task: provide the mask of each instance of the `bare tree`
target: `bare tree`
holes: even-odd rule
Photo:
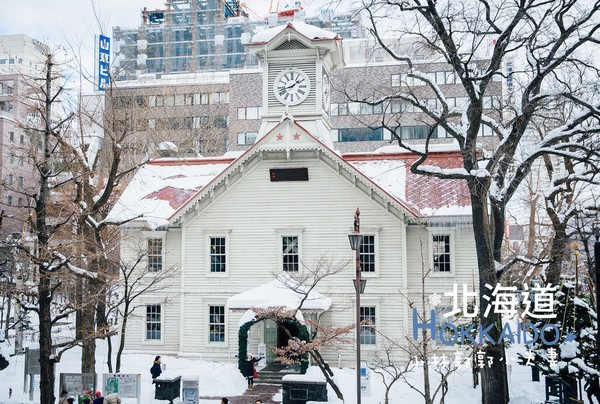
[[[343,401],[343,395],[333,379],[333,372],[320,353],[322,349],[329,348],[334,349],[353,342],[347,336],[355,327],[355,323],[339,327],[332,327],[323,323],[319,318],[315,321],[305,320],[310,336],[309,340],[303,340],[292,335],[290,331],[286,329],[289,338],[287,347],[275,348],[274,352],[277,356],[277,361],[288,364],[300,363],[306,355],[310,355],[314,362],[320,369],[326,380],[339,398]],[[264,309],[254,308],[257,319],[266,318],[293,319],[311,297],[323,279],[336,275],[346,269],[349,263],[348,261],[337,261],[326,255],[322,255],[313,261],[301,262],[303,269],[297,273],[288,272],[286,277],[278,277],[284,286],[298,294],[300,300],[296,308],[288,308],[276,307]]]
[[[60,352],[56,352],[53,342],[52,329],[56,322],[70,315],[74,307],[56,307],[53,299],[59,284],[53,282],[59,272],[67,272],[90,279],[95,278],[96,274],[75,266],[69,258],[53,247],[51,237],[64,225],[69,222],[70,215],[54,220],[56,212],[52,212],[51,196],[52,182],[57,174],[53,153],[60,150],[55,137],[62,135],[65,126],[73,116],[71,115],[58,119],[59,114],[53,110],[60,100],[63,88],[54,84],[62,80],[55,67],[55,55],[49,52],[46,57],[44,73],[45,77],[31,78],[39,83],[39,87],[31,86],[39,90],[31,93],[28,104],[37,110],[42,125],[35,127],[28,127],[29,132],[38,134],[42,151],[40,156],[29,156],[36,159],[39,183],[31,197],[33,211],[31,213],[31,234],[35,240],[35,247],[30,249],[27,245],[19,244],[18,246],[35,268],[38,279],[38,286],[34,289],[25,288],[15,294],[16,300],[24,310],[37,313],[39,320],[39,334],[41,375],[40,386],[40,402],[47,404],[54,403],[54,363],[60,359]],[[74,339],[61,344],[65,349],[78,344]],[[55,309],[62,309],[59,315]]]
[[[385,388],[384,404],[389,404],[390,391],[393,385],[399,380],[403,379],[406,373],[411,372],[415,364],[408,360],[404,360],[404,365],[399,364],[402,360],[398,358],[397,352],[399,347],[395,341],[386,338],[381,352],[378,352],[372,357],[368,366],[372,372],[380,376]]]
[[[502,246],[507,205],[537,159],[547,154],[564,156],[583,161],[591,155],[597,155],[598,112],[597,83],[598,68],[587,52],[598,47],[600,3],[594,1],[582,3],[573,0],[558,2],[534,1],[519,1],[508,3],[502,1],[474,0],[463,2],[408,1],[394,2],[371,0],[364,2],[364,12],[371,24],[370,30],[381,47],[396,60],[406,63],[406,72],[396,94],[376,96],[359,86],[348,92],[350,99],[377,105],[397,100],[405,103],[421,113],[422,121],[431,126],[422,148],[411,147],[399,133],[400,119],[397,114],[386,112],[380,125],[393,133],[400,146],[413,151],[418,157],[411,167],[412,172],[441,178],[466,180],[470,192],[479,272],[479,289],[484,291],[484,284],[496,284],[503,268]],[[445,86],[437,84],[408,53],[399,53],[387,37],[392,19],[403,21],[392,26],[402,39],[411,36],[416,47],[430,55],[429,59],[447,63],[454,81],[459,84],[466,100],[465,105],[452,106]],[[572,103],[574,112],[564,123],[548,132],[522,156],[517,156],[517,148],[532,129],[533,120],[549,99]],[[493,366],[482,371],[482,402],[487,403],[507,403],[509,399],[504,343],[487,347],[487,356],[493,358]],[[463,170],[450,170],[426,164],[431,141],[440,130],[457,142],[462,158]],[[497,114],[485,103],[497,78],[507,79],[508,94],[502,101],[502,106]],[[482,328],[491,327],[490,336],[497,342],[501,331],[492,325],[500,320],[491,307],[491,315],[480,317]],[[481,128],[494,134],[496,142],[482,150]],[[573,71],[578,71],[579,82],[569,84],[563,77]],[[490,303],[481,295],[479,308],[481,315]]]
[[[41,76],[27,76],[28,96],[20,101],[28,108],[30,118],[20,124],[29,138],[29,153],[26,157],[36,170],[32,184],[20,188],[25,201],[19,208],[27,220],[23,225],[24,235],[11,245],[23,259],[21,275],[22,281],[15,285],[12,296],[25,317],[30,312],[38,314],[41,373],[40,402],[46,404],[54,403],[54,363],[59,361],[63,352],[75,346],[82,346],[82,372],[95,372],[95,340],[111,335],[114,331],[106,326],[104,315],[105,310],[106,280],[112,277],[107,263],[114,246],[106,242],[107,227],[111,224],[103,220],[112,204],[120,182],[139,165],[123,166],[121,157],[129,132],[122,130],[106,130],[104,136],[87,134],[82,123],[83,113],[78,107],[78,99],[73,99],[65,88],[56,53],[48,51]],[[58,323],[76,312],[85,314],[77,320],[74,338],[59,339],[53,332]],[[106,154],[99,152],[101,146]]]

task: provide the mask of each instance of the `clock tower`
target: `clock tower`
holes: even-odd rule
[[[335,33],[298,21],[295,21],[263,31],[255,35],[247,46],[254,52],[261,62],[263,69],[263,121],[257,137],[261,138],[284,119],[289,118],[309,131],[327,145],[332,146],[331,126],[329,118],[330,102],[330,75],[332,71],[343,65],[341,38]]]

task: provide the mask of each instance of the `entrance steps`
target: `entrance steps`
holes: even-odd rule
[[[275,363],[271,363],[261,369],[257,368],[258,372],[258,377],[254,379],[255,384],[274,384],[281,385],[282,379],[286,374],[300,374],[300,365],[287,365]]]

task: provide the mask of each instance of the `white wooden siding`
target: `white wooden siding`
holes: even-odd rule
[[[354,323],[353,295],[354,253],[350,249],[347,235],[352,229],[354,209],[361,208],[361,224],[363,229],[378,229],[378,277],[369,279],[365,297],[371,295],[386,296],[385,300],[396,301],[380,311],[381,324],[397,324],[400,330],[402,325],[402,310],[398,290],[402,288],[402,223],[337,174],[332,168],[315,159],[301,161],[263,161],[244,173],[244,179],[232,186],[194,219],[185,224],[185,250],[186,268],[184,293],[186,297],[184,321],[188,324],[206,324],[201,307],[201,300],[232,296],[271,281],[279,269],[280,228],[302,229],[302,261],[309,262],[324,254],[348,261],[347,270],[320,286],[322,292],[336,292],[335,309],[348,308],[340,312],[336,311],[336,325]],[[226,278],[209,277],[207,237],[218,233],[228,229],[229,252]],[[308,167],[309,182],[270,182],[269,168]],[[191,331],[185,331],[183,349],[187,352],[214,352],[213,348]],[[229,316],[228,351],[237,349],[238,316]],[[251,328],[250,349],[254,349],[262,337],[262,327]]]
[[[238,348],[239,320],[243,312],[228,311],[225,344],[208,343],[208,304],[225,304],[227,298],[271,281],[280,269],[280,238],[285,229],[302,230],[301,260],[307,264],[323,255],[349,262],[345,271],[320,283],[318,290],[331,295],[335,307],[322,318],[336,327],[355,322],[354,289],[354,253],[350,248],[347,235],[352,231],[353,213],[358,206],[361,211],[361,234],[377,234],[377,274],[369,275],[365,294],[361,296],[363,305],[375,305],[377,309],[377,327],[394,341],[402,341],[411,333],[412,317],[402,293],[410,295],[420,290],[421,256],[418,226],[407,226],[408,237],[404,240],[404,223],[377,203],[332,167],[314,157],[301,160],[262,160],[243,172],[242,177],[214,198],[212,203],[203,205],[200,212],[183,221],[183,229],[170,229],[167,233],[167,252],[165,265],[181,265],[185,271],[160,293],[176,297],[165,312],[165,350],[175,350],[182,355],[199,356],[213,360],[233,360]],[[451,278],[432,278],[427,281],[426,293],[443,292],[453,283],[472,283],[476,264],[472,231],[457,229],[455,235],[455,275]],[[226,276],[210,276],[208,237],[227,234],[228,250]],[[308,167],[309,181],[287,182],[270,182],[269,168]],[[154,348],[141,343],[142,324],[132,323],[128,329],[127,349],[146,350]],[[248,348],[254,353],[263,336],[263,328],[260,322],[251,328]],[[351,364],[354,358],[349,346],[341,355],[342,364]],[[428,264],[428,231],[423,229],[423,256]],[[338,352],[331,351],[322,353],[333,364],[338,360]],[[407,265],[406,284],[403,269],[404,261]],[[408,253],[404,251],[406,241]]]

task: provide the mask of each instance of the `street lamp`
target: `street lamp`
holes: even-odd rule
[[[366,285],[366,279],[361,278],[360,248],[362,241],[362,236],[360,233],[360,221],[359,217],[360,213],[359,209],[357,208],[354,215],[354,225],[353,232],[348,235],[351,247],[351,249],[355,251],[355,264],[356,276],[353,281],[356,294],[356,372],[357,404],[361,404],[361,358],[360,351],[361,347],[360,336],[360,294],[364,292]]]

